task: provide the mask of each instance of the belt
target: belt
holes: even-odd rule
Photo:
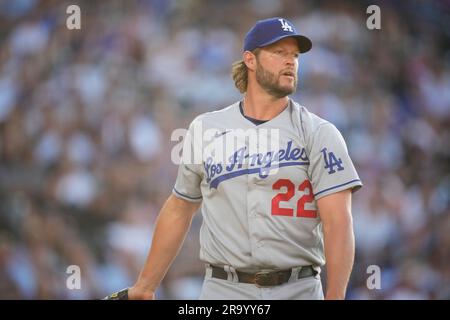
[[[238,282],[254,284],[258,287],[268,287],[280,285],[288,282],[292,273],[292,269],[287,270],[269,271],[262,271],[254,273],[247,273],[235,270],[238,278]],[[304,266],[299,270],[297,278],[298,279],[304,278],[317,275],[318,272],[311,266]],[[212,277],[224,280],[228,280],[228,273],[221,267],[211,265],[212,271]]]

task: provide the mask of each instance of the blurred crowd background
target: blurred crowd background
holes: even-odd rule
[[[334,123],[343,134],[364,186],[352,199],[357,250],[355,264],[348,291],[347,299],[450,299],[450,182],[449,161],[450,115],[450,1],[298,1],[288,0],[210,1],[190,0],[86,1],[0,0],[0,299],[98,299],[112,292],[133,284],[146,257],[158,211],[173,187],[177,166],[171,162],[171,151],[177,142],[170,139],[173,130],[185,127],[200,113],[225,107],[241,98],[230,77],[231,63],[240,59],[244,35],[256,20],[274,16],[286,17],[313,40],[313,50],[299,58],[299,88],[293,98],[313,112]],[[198,213],[182,250],[156,295],[162,299],[197,299],[204,274],[203,264],[198,258],[198,233],[202,217]],[[377,3],[381,10],[381,30],[368,30],[366,7]],[[67,267],[75,264],[81,269],[81,290],[70,290],[66,287]],[[67,30],[68,4],[78,4],[81,9],[81,30]],[[370,290],[367,286],[370,265],[380,266],[382,288]]]

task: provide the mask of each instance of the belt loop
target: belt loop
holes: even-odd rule
[[[239,279],[235,268],[231,266],[228,266],[229,270],[229,276],[231,273],[231,281],[229,277],[229,281],[235,282],[235,283],[239,282]]]
[[[207,278],[211,278],[212,276],[212,268],[210,264],[209,263],[205,263],[205,269],[206,267],[205,275]]]
[[[298,275],[302,267],[300,266],[298,267],[294,267],[291,269],[291,273],[290,277],[288,281],[290,282],[292,281],[296,281],[298,279]]]
[[[238,277],[236,276],[235,275],[235,269],[232,267],[228,265],[225,265],[224,268],[227,274],[227,281],[236,282],[238,282],[234,279]]]
[[[321,278],[320,273],[321,275],[321,267],[319,266],[313,265],[312,267],[315,272],[316,272],[315,277],[316,279],[320,279]]]

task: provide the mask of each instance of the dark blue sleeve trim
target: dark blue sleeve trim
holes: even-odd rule
[[[198,197],[191,197],[183,194],[178,191],[174,188],[173,189],[175,192],[176,193],[181,196],[192,200],[198,200],[203,198],[202,196]]]
[[[355,179],[350,181],[346,183],[345,183],[335,186],[328,188],[319,192],[313,195],[316,196],[324,192],[334,189],[350,184],[354,182],[358,182],[357,181],[361,182],[361,180],[359,179]]]

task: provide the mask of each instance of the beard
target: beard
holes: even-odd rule
[[[281,73],[277,76],[273,73],[263,68],[261,64],[257,62],[256,75],[256,80],[261,87],[268,93],[272,96],[276,98],[282,98],[295,92],[297,85],[297,75],[294,76],[294,83],[293,87],[287,86],[282,86],[280,83],[280,78],[282,75]]]

